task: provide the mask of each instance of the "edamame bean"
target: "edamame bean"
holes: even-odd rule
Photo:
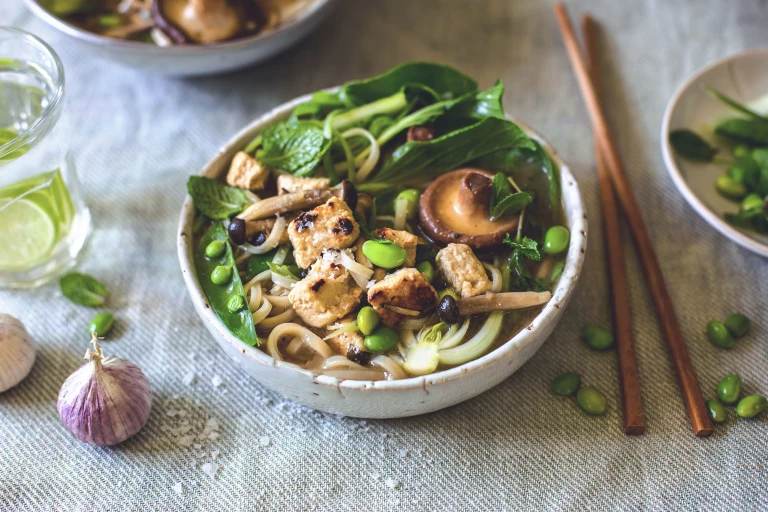
[[[224,242],[218,240],[214,240],[208,244],[205,250],[205,253],[208,258],[218,258],[225,252],[226,246]]]
[[[418,201],[420,196],[420,192],[415,189],[406,189],[399,193],[395,200],[406,200],[406,218],[410,220],[415,219],[418,211]]]
[[[713,421],[717,423],[724,423],[727,419],[727,412],[724,406],[716,400],[712,399],[706,402],[709,414]]]
[[[373,264],[382,268],[389,269],[395,268],[401,266],[405,261],[407,257],[407,251],[395,243],[385,243],[375,240],[367,240],[363,245],[362,249],[363,253]]]
[[[231,313],[235,313],[241,310],[245,304],[244,298],[240,295],[233,295],[228,299],[227,304],[227,308]]]
[[[576,396],[578,406],[585,412],[592,415],[601,415],[605,413],[607,409],[607,401],[603,393],[593,386],[586,386],[579,389]]]
[[[750,150],[748,146],[742,144],[738,144],[732,148],[732,153],[734,157],[738,159],[748,155],[750,152]]]
[[[763,396],[758,394],[754,394],[743,398],[739,402],[736,408],[736,412],[740,417],[749,419],[756,416],[768,407],[768,400]]]
[[[712,343],[721,348],[729,349],[734,346],[734,338],[732,337],[723,323],[717,320],[711,320],[707,325],[707,335]]]
[[[370,306],[365,306],[358,312],[357,319],[357,328],[365,335],[371,335],[379,324],[379,317],[376,311]]]
[[[458,295],[454,289],[449,287],[442,290],[438,292],[438,299],[440,300],[447,295],[451,296],[456,300],[459,298]]]
[[[553,255],[559,254],[567,250],[570,237],[570,233],[568,229],[562,226],[553,226],[547,230],[544,239],[543,249],[546,254]]]
[[[718,397],[720,401],[726,404],[732,404],[738,401],[741,389],[742,380],[738,374],[732,374],[721,379],[717,386],[716,391]]]
[[[731,315],[725,320],[724,324],[729,333],[735,338],[739,338],[743,336],[748,332],[750,325],[749,319],[743,314],[736,313]]]
[[[757,194],[748,194],[742,201],[739,209],[743,212],[761,209],[765,203],[764,199]]]
[[[219,265],[214,268],[211,275],[211,280],[214,284],[221,285],[226,284],[230,279],[232,275],[232,267],[225,265]]]
[[[377,328],[369,335],[364,338],[364,344],[367,349],[372,352],[384,353],[390,351],[397,345],[399,338],[397,333],[392,329],[386,326],[381,326]]]
[[[89,324],[89,333],[96,333],[97,336],[105,336],[112,328],[114,321],[114,315],[108,312],[103,312],[96,315]]]
[[[614,338],[612,333],[606,329],[595,325],[585,325],[581,332],[581,337],[586,344],[591,348],[597,350],[606,350],[610,348],[614,345]]]
[[[580,374],[573,372],[567,372],[556,377],[552,383],[552,387],[551,388],[554,393],[560,396],[571,396],[576,393],[580,385]]]
[[[719,193],[728,199],[739,201],[748,193],[746,186],[727,175],[722,175],[716,179],[716,188]]]
[[[428,282],[430,283],[433,281],[435,274],[435,270],[433,265],[428,261],[423,261],[416,266],[417,270],[424,274]]]

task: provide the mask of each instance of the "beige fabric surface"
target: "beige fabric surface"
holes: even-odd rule
[[[1,0],[0,23],[21,27],[44,37],[60,53],[66,69],[74,151],[96,228],[79,268],[103,280],[111,290],[110,309],[119,319],[104,352],[125,357],[142,367],[152,383],[155,402],[148,426],[132,439],[113,449],[94,448],[79,442],[63,428],[55,407],[60,384],[79,365],[88,340],[84,330],[94,311],[66,301],[53,283],[34,291],[0,291],[0,310],[21,318],[41,347],[30,378],[0,397],[0,510],[228,510],[448,511],[453,510],[759,510],[768,505],[768,414],[749,422],[732,417],[708,439],[693,438],[643,278],[634,256],[627,262],[648,434],[630,439],[622,433],[615,352],[595,353],[584,346],[577,334],[585,322],[608,324],[609,310],[596,178],[588,120],[553,17],[551,0],[348,0],[305,42],[260,67],[216,77],[182,80],[144,74],[101,60],[36,19],[19,0]],[[440,61],[461,68],[487,87],[499,76],[506,82],[506,109],[544,134],[574,169],[587,202],[592,229],[586,265],[580,284],[560,326],[533,359],[503,384],[471,401],[427,416],[387,421],[363,421],[331,416],[297,406],[257,385],[219,350],[192,308],[177,262],[174,236],[186,182],[236,130],[270,108],[303,93],[383,71],[401,62],[415,59]],[[768,5],[765,1],[591,0],[570,3],[574,19],[588,9],[602,22],[606,101],[614,129],[669,286],[706,397],[713,397],[716,382],[727,373],[740,372],[748,392],[768,392],[768,261],[730,243],[699,218],[678,194],[664,168],[658,146],[662,113],[676,86],[698,68],[725,55],[768,43]],[[554,375],[572,369],[608,394],[609,414],[593,419],[548,391]],[[754,330],[731,351],[717,350],[704,336],[705,322],[739,310],[754,320]],[[183,446],[177,428],[186,420],[197,435],[212,416],[219,422],[218,438]],[[215,462],[220,465],[212,480],[202,468]]]

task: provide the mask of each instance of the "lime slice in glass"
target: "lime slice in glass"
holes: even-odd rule
[[[3,242],[0,246],[0,271],[23,271],[31,268],[45,261],[50,255],[57,241],[57,224],[48,213],[34,202],[24,199],[14,200],[0,198],[0,238]]]

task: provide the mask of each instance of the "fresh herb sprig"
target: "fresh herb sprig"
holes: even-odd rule
[[[60,278],[60,288],[64,296],[73,302],[82,305],[92,307],[98,307],[103,305],[109,295],[107,288],[101,283],[91,276],[84,274],[75,272],[71,272]]]
[[[187,185],[188,191],[193,200],[195,207],[203,214],[211,219],[218,220],[226,219],[242,211],[249,202],[243,190],[225,185],[215,180],[200,176],[190,176]]]
[[[492,180],[492,184],[489,208],[492,221],[499,219],[504,215],[517,213],[531,203],[533,199],[531,195],[525,192],[519,191],[515,192],[507,176],[502,173],[497,173]]]

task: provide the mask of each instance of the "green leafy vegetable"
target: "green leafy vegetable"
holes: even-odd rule
[[[549,185],[549,193],[550,209],[555,220],[559,216],[561,207],[561,192],[562,188],[560,171],[559,168],[551,158],[548,152],[543,148],[539,142],[534,140],[533,143],[535,147],[535,154],[541,163],[544,172],[547,176]]]
[[[768,118],[765,117],[752,110],[745,105],[733,99],[721,92],[709,86],[703,86],[704,90],[728,106],[737,111],[757,119],[768,121]]]
[[[290,120],[285,122],[270,125],[262,131],[262,148],[257,152],[256,157],[259,162],[266,167],[283,170],[298,176],[306,176],[312,174],[330,147],[330,140],[325,138],[323,128],[313,121]]]
[[[331,110],[349,107],[351,106],[342,100],[338,94],[325,91],[318,91],[313,94],[310,101],[298,105],[292,114],[293,117],[306,117],[319,118],[323,117],[324,113]]]
[[[501,149],[526,148],[534,151],[535,145],[516,124],[510,121],[493,118],[487,118],[474,124],[425,142],[409,142],[396,149],[380,171],[372,180],[376,182],[389,181],[405,182],[416,177],[422,179],[431,178],[443,172],[457,168],[466,163]]]
[[[523,192],[514,193],[507,177],[502,173],[498,173],[493,177],[489,208],[492,221],[501,217],[506,213],[515,213],[521,210],[531,203],[533,198],[530,194]]]
[[[299,277],[301,270],[298,266],[292,265],[294,266],[283,264],[278,264],[271,262],[267,262],[268,268],[274,273],[287,278],[295,280],[299,280],[302,278]]]
[[[715,130],[716,134],[733,140],[740,143],[744,143],[753,146],[768,146],[768,121],[744,118],[731,118],[723,121],[716,125]]]
[[[215,220],[227,219],[231,216],[241,212],[249,202],[243,190],[225,185],[215,180],[200,176],[191,176],[188,181],[187,188],[196,208],[206,216]]]
[[[426,261],[434,261],[439,250],[438,247],[431,243],[429,244],[418,244],[416,248],[416,264]]]
[[[59,281],[61,290],[64,295],[73,302],[82,305],[92,307],[98,307],[104,304],[109,294],[105,286],[94,278],[85,274],[75,272],[71,272],[63,276]]]
[[[687,129],[679,129],[669,133],[669,141],[677,154],[684,158],[692,161],[707,162],[711,162],[718,151],[696,133]]]
[[[269,269],[269,263],[272,261],[277,250],[274,250],[264,254],[255,254],[250,256],[247,263],[246,272],[246,280],[249,281],[259,274]]]
[[[426,62],[414,62],[403,64],[375,77],[347,83],[342,88],[339,94],[339,98],[346,103],[354,105],[362,105],[395,94],[408,84],[418,84],[432,90],[440,97],[457,97],[477,89],[477,83],[466,75],[448,66]]]
[[[518,241],[511,239],[509,232],[505,237],[503,241],[504,244],[509,246],[518,251],[524,256],[537,262],[541,260],[541,255],[538,244],[535,240],[525,237]]]
[[[254,326],[252,313],[247,306],[233,312],[229,310],[228,304],[233,296],[240,296],[244,305],[248,303],[238,272],[234,272],[226,285],[217,285],[212,282],[211,277],[214,269],[219,266],[228,266],[235,269],[235,263],[232,249],[226,231],[221,223],[217,223],[204,234],[196,248],[194,260],[199,282],[212,309],[230,332],[249,346],[260,345]],[[219,257],[213,258],[206,257],[205,249],[212,241],[220,241],[226,243],[226,250]]]
[[[534,291],[538,292],[547,290],[547,283],[543,280],[532,276],[528,267],[528,260],[541,261],[541,256],[539,247],[537,242],[527,237],[523,237],[518,240],[513,240],[508,233],[502,243],[513,248],[512,254],[509,259],[508,266],[510,272],[511,288],[520,291]]]
[[[752,158],[759,170],[759,176],[752,182],[748,182],[745,178],[745,184],[754,192],[763,197],[768,196],[768,149],[757,149],[752,151]]]

